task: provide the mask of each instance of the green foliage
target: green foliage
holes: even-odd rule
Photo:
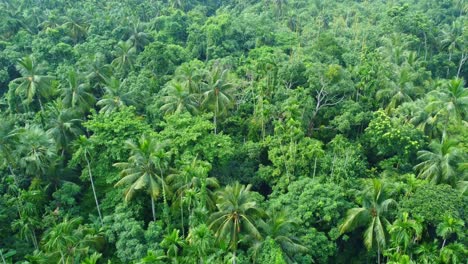
[[[376,263],[462,263],[467,258],[466,239],[467,138],[467,76],[468,68],[466,16],[468,10],[465,1],[437,0],[362,1],[244,0],[167,0],[50,1],[0,0],[0,263]]]
[[[461,217],[462,219],[466,218],[464,211],[465,205],[463,201],[465,201],[465,197],[460,197],[459,193],[448,185],[440,184],[441,185],[425,184],[417,189],[414,194],[403,200],[400,205],[400,210],[408,212],[415,216],[421,217],[425,223],[430,224],[435,227],[436,226],[443,221],[444,214],[454,217]]]

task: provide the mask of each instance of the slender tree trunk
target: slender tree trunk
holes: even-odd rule
[[[6,264],[6,261],[3,255],[2,250],[1,248],[0,251],[0,256],[2,260],[3,264]]]
[[[313,178],[315,178],[316,172],[317,160],[317,156],[315,156],[314,165],[313,174]]]
[[[183,206],[183,202],[181,197],[180,205],[181,217],[181,224],[182,234],[185,239],[184,221]]]
[[[61,259],[62,264],[65,264],[65,259],[64,255],[62,251],[60,251]]]
[[[85,154],[85,159],[87,163],[87,166],[90,179],[91,184],[94,197],[96,205],[96,206],[101,224],[102,226],[103,222],[102,215],[101,213],[99,204],[96,192],[93,178],[92,174],[89,160],[86,153]]]
[[[460,60],[459,65],[457,72],[457,78],[459,78],[461,71],[462,67],[468,58],[468,54],[466,54],[462,53],[462,56]]]
[[[446,241],[446,239],[444,239],[443,242],[441,249],[441,250],[445,247]]]
[[[380,246],[378,246],[378,264],[382,263],[381,262],[380,255]]]
[[[156,221],[155,206],[154,199],[151,195],[151,204],[152,212],[153,220],[154,222]]]
[[[31,237],[33,244],[36,250],[37,248],[38,250],[38,245],[37,238],[33,230],[30,230],[31,234]]]

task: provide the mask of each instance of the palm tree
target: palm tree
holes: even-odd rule
[[[150,136],[143,135],[137,143],[130,140],[125,142],[126,147],[130,150],[131,154],[127,162],[116,163],[115,166],[121,169],[121,175],[123,178],[116,183],[115,186],[120,186],[124,185],[128,186],[125,192],[125,200],[129,201],[137,190],[143,189],[150,194],[152,208],[153,220],[156,221],[154,200],[157,199],[162,191],[166,213],[168,205],[167,201],[168,189],[164,176],[164,172],[167,168],[168,153],[165,150],[166,144],[149,137]]]
[[[231,106],[233,99],[231,94],[233,86],[233,84],[229,82],[228,77],[228,73],[229,73],[227,69],[222,70],[220,66],[215,66],[213,70],[207,74],[206,79],[204,85],[205,86],[203,95],[204,99],[203,98],[202,104],[209,109],[213,111],[214,115],[213,117],[214,129],[215,135],[217,132],[217,120],[219,116],[227,112],[228,108]]]
[[[300,244],[299,239],[294,236],[293,233],[294,228],[297,227],[297,222],[289,217],[286,211],[282,211],[278,212],[270,212],[268,215],[268,219],[266,222],[260,221],[259,226],[262,231],[264,238],[269,237],[280,247],[284,254],[288,263],[294,263],[294,258],[295,254],[302,252],[306,252],[308,248]],[[259,249],[266,240],[264,240],[259,243],[255,247]]]
[[[16,182],[16,176],[13,171],[14,165],[16,161],[13,154],[17,144],[18,144],[18,140],[17,135],[14,130],[14,122],[11,120],[6,120],[2,118],[0,120],[0,165],[8,167]]]
[[[66,149],[70,146],[70,142],[83,133],[83,131],[80,126],[81,124],[81,119],[77,118],[77,113],[70,108],[64,109],[60,102],[56,102],[48,108],[49,119],[47,123],[47,132],[55,141],[58,147],[58,149],[62,151],[62,156],[64,156]]]
[[[62,222],[57,224],[45,232],[45,234],[42,239],[43,244],[45,251],[49,253],[53,256],[58,254],[58,262],[70,264],[75,263],[75,257],[78,256],[86,255],[89,249],[88,245],[94,241],[95,237],[94,235],[88,235],[89,232],[84,227],[80,225],[81,221],[81,218],[74,218],[70,219],[66,218]]]
[[[257,207],[256,202],[252,200],[251,185],[244,186],[237,182],[235,184],[226,186],[224,189],[218,192],[217,207],[218,211],[213,213],[210,218],[210,228],[213,230],[218,241],[224,239],[228,242],[233,254],[233,263],[235,263],[237,247],[242,234],[247,234],[259,239],[262,237],[256,226],[256,220],[263,214],[262,210]]]
[[[174,229],[173,231],[165,236],[161,243],[161,247],[165,248],[166,250],[166,255],[168,259],[172,259],[173,260],[177,263],[177,258],[179,254],[179,251],[181,251],[185,245],[184,241],[179,235],[179,231],[178,229]]]
[[[422,227],[421,223],[417,221],[412,219],[408,219],[409,214],[406,212],[404,212],[401,217],[394,222],[389,228],[389,232],[391,236],[391,240],[398,246],[397,252],[399,252],[399,246],[402,245],[403,247],[403,252],[407,252],[406,251],[409,245],[421,237],[423,227]]]
[[[76,44],[87,36],[88,26],[87,24],[83,22],[81,18],[74,18],[70,16],[66,16],[64,17],[66,21],[62,26],[63,27],[67,29],[70,36],[75,44]]]
[[[197,95],[190,92],[189,87],[177,82],[173,81],[167,84],[164,90],[166,95],[162,98],[163,105],[160,108],[161,111],[167,114],[172,113],[179,113],[188,112],[192,114],[196,113],[198,111],[197,106],[198,106],[197,99]]]
[[[76,150],[73,155],[73,160],[82,159],[86,162],[87,169],[90,180],[91,185],[95,201],[97,210],[101,224],[102,226],[103,222],[103,221],[101,212],[98,199],[97,196],[95,187],[92,173],[90,160],[91,154],[93,150],[93,145],[91,141],[87,138],[85,136],[81,135],[78,139],[74,141],[73,145]]]
[[[389,81],[385,87],[376,93],[376,99],[382,102],[386,107],[387,112],[392,110],[398,107],[401,103],[412,101],[412,96],[416,88],[413,83],[414,74],[413,72],[414,70],[409,67],[402,66],[398,71],[398,80],[394,81]]]
[[[19,129],[14,133],[18,134],[19,145],[15,150],[15,155],[19,158],[18,162],[20,167],[25,169],[26,174],[33,176],[45,175],[47,169],[51,168],[56,157],[55,144],[53,139],[45,132],[37,126],[26,126],[26,127]]]
[[[144,25],[138,22],[134,22],[129,26],[124,28],[125,32],[123,37],[126,41],[130,42],[137,52],[139,52],[143,50],[145,46],[149,43],[149,36],[148,34],[144,32]]]
[[[418,177],[427,179],[436,184],[441,183],[447,183],[453,186],[456,182],[457,176],[457,166],[463,159],[463,154],[458,150],[456,141],[446,140],[440,143],[433,140],[429,146],[429,150],[423,150],[418,152],[418,158],[421,162],[414,167],[415,170],[419,172]]]
[[[87,64],[86,77],[90,83],[94,84],[94,88],[95,87],[100,84],[103,84],[108,82],[112,75],[112,69],[111,65],[107,64],[106,63],[105,55],[100,53],[96,53],[87,58],[86,62]]]
[[[132,97],[132,92],[125,92],[124,89],[125,81],[123,82],[113,77],[106,83],[104,88],[105,92],[104,96],[98,101],[96,105],[101,107],[100,112],[105,114],[109,114],[125,106],[130,105],[134,103]]]
[[[136,49],[131,42],[127,41],[126,42],[122,41],[118,41],[120,42],[117,45],[116,50],[114,54],[116,58],[112,61],[112,65],[122,72],[125,73],[129,70],[133,70],[136,58]]]
[[[172,174],[168,175],[167,180],[175,192],[175,203],[172,205],[178,205],[181,213],[181,221],[183,236],[185,236],[184,213],[184,206],[187,206],[190,216],[192,213],[192,209],[197,205],[206,208],[211,208],[213,203],[213,190],[219,188],[219,184],[216,178],[206,177],[212,166],[207,162],[199,161],[196,156],[191,162],[185,162],[177,172]]]
[[[72,70],[68,73],[67,85],[61,86],[62,96],[64,105],[69,108],[79,109],[83,113],[87,112],[94,104],[96,99],[93,94],[89,90],[89,84],[83,81],[81,76],[76,71]]]
[[[443,128],[443,137],[446,138],[446,128],[452,119],[455,123],[459,123],[466,119],[467,112],[468,106],[468,89],[464,88],[464,83],[463,79],[455,78],[448,81],[444,86],[445,90],[435,90],[429,94],[429,99],[430,101],[426,108],[429,112],[433,112],[435,113],[434,117],[436,120],[443,119],[444,123],[442,124]]]
[[[418,263],[428,264],[437,263],[438,254],[437,245],[434,243],[423,243],[423,244],[416,248],[415,252],[418,256]]]
[[[378,253],[378,263],[380,263],[380,251],[385,248],[387,239],[385,227],[390,224],[386,217],[391,206],[396,204],[395,200],[388,198],[386,192],[384,183],[380,180],[376,179],[372,179],[370,188],[366,189],[363,195],[362,207],[349,209],[346,217],[342,224],[339,227],[340,233],[342,234],[346,232],[351,231],[360,226],[368,226],[364,234],[364,244],[368,250],[372,249],[376,244]]]
[[[445,246],[446,242],[449,237],[454,234],[462,234],[464,229],[464,221],[460,219],[455,218],[449,215],[446,215],[441,223],[437,226],[437,231],[436,229],[437,235],[438,235],[443,238],[443,242],[441,247],[441,251]]]
[[[40,75],[44,68],[35,61],[34,57],[31,55],[23,58],[18,61],[17,67],[22,77],[13,80],[13,82],[19,85],[15,88],[15,92],[23,97],[26,104],[30,104],[36,96],[39,103],[41,110],[43,110],[43,107],[40,95],[42,96],[46,96],[49,88],[50,88],[50,84],[54,77],[44,75]]]
[[[197,94],[201,93],[201,88],[203,77],[207,73],[204,69],[204,63],[198,60],[193,60],[188,63],[184,63],[176,69],[175,76],[175,80],[181,83],[186,87],[187,87],[191,94]]]
[[[208,256],[213,246],[215,239],[211,231],[207,225],[203,224],[189,230],[189,233],[187,237],[187,241],[190,247],[194,252],[199,259],[199,263],[205,263]]]

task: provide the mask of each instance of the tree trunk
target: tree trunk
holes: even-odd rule
[[[156,221],[155,206],[153,197],[151,195],[151,203],[152,213],[154,223]]]
[[[459,65],[457,72],[457,78],[459,78],[461,71],[462,67],[468,58],[468,54],[465,54],[463,52],[460,60]]]
[[[380,246],[378,246],[378,264],[382,263],[381,262],[380,257]]]
[[[313,174],[313,178],[315,178],[316,172],[317,158],[317,156],[315,156],[314,165]]]
[[[444,239],[443,242],[441,249],[441,250],[445,247],[446,241],[446,239]]]
[[[180,203],[181,219],[181,224],[182,234],[185,239],[184,221],[183,206],[183,202],[182,197]]]
[[[88,158],[86,152],[85,153],[85,159],[87,163],[87,166],[90,179],[91,184],[94,197],[98,213],[101,224],[102,226],[103,222],[102,215],[100,209],[99,203],[98,201],[96,192],[95,187],[91,170],[90,165],[89,159]]]
[[[3,264],[6,264],[6,261],[3,255],[2,250],[1,248],[0,251],[0,256],[2,260]]]

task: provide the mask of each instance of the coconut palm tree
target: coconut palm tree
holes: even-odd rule
[[[368,250],[372,249],[372,248],[377,245],[378,263],[380,263],[380,256],[381,250],[385,248],[387,239],[386,232],[386,226],[390,225],[390,224],[386,217],[392,205],[396,205],[395,199],[387,198],[387,195],[384,183],[381,180],[375,179],[370,180],[370,186],[363,193],[362,207],[349,209],[343,222],[339,227],[340,233],[342,234],[353,230],[361,226],[367,226],[363,236],[365,245]]]
[[[433,140],[429,146],[429,150],[423,150],[418,152],[418,158],[421,162],[413,168],[418,172],[418,177],[427,179],[436,184],[441,183],[447,183],[453,185],[455,185],[457,181],[457,166],[463,159],[463,154],[457,147],[457,142],[450,140],[446,140],[440,143]]]
[[[435,90],[429,93],[429,102],[426,108],[427,112],[434,113],[435,122],[441,119],[443,121],[442,125],[443,129],[443,137],[446,138],[446,128],[451,120],[458,125],[461,121],[466,120],[468,105],[468,89],[464,88],[464,83],[463,79],[455,78],[450,80],[444,85],[442,90]]]
[[[149,43],[150,39],[149,35],[143,31],[145,30],[144,24],[142,24],[138,22],[132,22],[131,25],[124,28],[124,33],[123,37],[126,41],[130,42],[137,52],[139,52],[143,50],[145,46]]]
[[[73,154],[73,158],[72,158],[74,161],[83,159],[85,160],[87,169],[95,201],[97,210],[101,224],[103,223],[102,216],[98,199],[95,187],[91,168],[91,164],[90,160],[92,151],[93,151],[93,147],[92,143],[89,139],[82,135],[80,137],[76,139],[73,143],[73,147],[75,148],[75,152]]]
[[[152,208],[153,220],[156,221],[156,217],[154,200],[157,199],[162,192],[165,206],[166,206],[165,210],[167,213],[168,206],[167,199],[169,190],[166,182],[164,174],[167,169],[168,154],[165,149],[166,144],[162,142],[158,142],[153,138],[143,135],[136,143],[130,140],[125,142],[126,147],[130,150],[130,156],[127,162],[123,162],[114,164],[117,168],[121,169],[121,175],[123,178],[116,183],[115,186],[127,186],[125,193],[125,200],[128,201],[131,199],[135,192],[142,189],[150,194]]]
[[[87,112],[93,105],[95,103],[96,99],[89,89],[89,84],[83,80],[82,76],[72,69],[68,74],[67,84],[60,86],[62,94],[62,100],[65,107],[72,108],[79,110],[83,113]]]
[[[94,241],[96,237],[91,231],[80,225],[82,218],[65,218],[64,220],[46,231],[42,239],[43,249],[53,257],[58,256],[54,259],[58,259],[57,263],[69,264],[76,263],[76,257],[82,257],[86,256],[89,249],[89,245]]]
[[[130,70],[133,70],[136,58],[136,49],[131,42],[127,41],[119,41],[119,42],[116,47],[116,52],[115,50],[114,55],[116,58],[112,61],[112,65],[122,72],[125,73]]]
[[[294,263],[294,258],[295,254],[302,252],[306,252],[308,248],[300,244],[299,239],[295,237],[293,231],[296,226],[297,228],[297,221],[291,218],[286,211],[281,211],[279,212],[270,212],[268,215],[268,219],[266,222],[262,221],[259,221],[259,226],[264,238],[270,237],[281,249],[288,263]],[[264,240],[254,246],[259,249],[266,240]]]
[[[205,81],[203,85],[204,89],[202,105],[214,112],[213,113],[214,132],[217,133],[217,121],[218,117],[226,113],[232,104],[233,98],[231,94],[234,85],[228,79],[229,70],[223,69],[219,66],[215,66],[212,71],[207,74]]]
[[[47,132],[55,141],[59,151],[60,149],[63,157],[65,152],[69,147],[71,142],[79,135],[83,134],[83,131],[80,126],[82,120],[78,118],[78,114],[73,109],[69,108],[63,108],[62,102],[56,102],[48,107],[48,111]]]
[[[69,16],[64,16],[65,21],[67,21],[61,26],[67,29],[70,36],[75,44],[79,43],[78,42],[86,37],[88,33],[88,25],[80,18]]]
[[[226,186],[223,190],[218,191],[217,206],[217,211],[212,214],[210,218],[210,228],[213,230],[218,241],[223,240],[228,242],[233,255],[233,263],[235,263],[238,243],[241,235],[249,235],[257,239],[261,239],[261,235],[257,228],[256,220],[263,214],[262,210],[256,206],[256,202],[252,201],[251,185],[244,186],[237,182],[235,184]]]
[[[164,90],[165,95],[162,99],[163,104],[160,108],[161,111],[167,114],[188,112],[193,114],[198,112],[197,94],[193,94],[189,91],[189,87],[178,82],[172,81],[167,84]]]
[[[175,196],[173,206],[179,206],[181,217],[182,233],[185,237],[184,212],[185,205],[188,210],[190,215],[192,214],[192,210],[196,205],[206,208],[212,208],[214,197],[213,193],[215,189],[219,188],[219,184],[216,178],[208,177],[208,173],[212,166],[208,162],[200,161],[196,157],[191,161],[185,162],[178,171],[172,174],[168,175],[167,180],[174,191]]]
[[[45,75],[40,75],[44,70],[43,65],[38,64],[32,55],[23,58],[18,61],[17,68],[21,75],[22,76],[12,81],[18,85],[15,90],[16,94],[18,94],[24,99],[24,103],[29,105],[35,97],[38,100],[41,110],[43,110],[43,105],[41,100],[41,96],[47,96],[53,77]]]
[[[212,232],[207,225],[203,224],[190,229],[186,240],[187,240],[189,247],[198,258],[200,263],[202,264],[206,262],[207,258],[214,247],[215,238]]]
[[[27,126],[16,131],[20,143],[15,150],[15,154],[18,158],[18,163],[20,167],[24,169],[27,175],[36,176],[44,176],[47,170],[53,166],[53,164],[56,160],[55,141],[44,131],[36,126]]]
[[[133,104],[132,92],[128,92],[124,91],[125,81],[121,82],[119,79],[112,77],[106,84],[104,88],[105,89],[105,93],[102,98],[98,101],[96,105],[101,107],[99,113],[109,114],[125,106]]]

